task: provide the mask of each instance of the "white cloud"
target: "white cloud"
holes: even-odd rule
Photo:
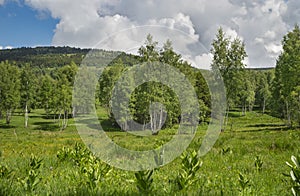
[[[263,44],[264,43],[264,39],[262,38],[255,38],[255,40],[254,40],[256,44]]]
[[[0,46],[0,50],[9,49],[13,49],[13,47],[11,46],[7,46],[3,47],[5,46]]]
[[[265,38],[275,39],[276,37],[276,33],[273,31],[269,31],[271,30],[267,31],[264,35]]]
[[[174,48],[183,53],[184,56],[191,56],[194,62],[208,61],[210,45],[214,37],[219,26],[223,27],[226,33],[232,37],[240,36],[246,44],[246,49],[249,56],[248,63],[251,67],[264,66],[274,66],[276,57],[280,52],[280,42],[284,34],[293,27],[294,24],[300,20],[300,1],[296,0],[268,0],[264,1],[260,0],[247,1],[237,0],[179,0],[175,2],[174,0],[147,0],[143,1],[129,0],[90,0],[84,3],[80,0],[24,0],[27,4],[41,12],[49,11],[53,17],[61,21],[57,24],[53,41],[53,45],[67,45],[83,47],[93,47],[100,41],[112,35],[110,40],[103,43],[102,47],[106,48],[133,51],[143,43],[147,34],[151,33],[157,41],[163,42],[168,38],[172,40],[174,44]],[[116,36],[113,35],[125,29],[129,29],[134,28],[131,30],[124,31]],[[184,32],[186,36],[174,31],[176,29]],[[157,26],[163,26],[166,28],[160,28]],[[202,43],[196,43],[198,39]]]
[[[284,6],[285,11],[282,16],[284,21],[290,26],[292,27],[293,26],[297,23],[299,24],[300,18],[300,1],[298,0],[288,0],[286,3],[285,8]]]
[[[203,54],[198,56],[196,56],[194,64],[192,64],[193,66],[198,68],[201,69],[210,69],[213,58],[213,55],[210,53],[206,54],[208,53]]]
[[[4,4],[5,0],[0,0],[0,6]]]
[[[190,17],[181,13],[178,14],[174,16],[176,17],[172,18],[165,18],[158,20],[160,21],[154,20],[150,20],[149,23],[151,25],[160,25],[165,26],[171,29],[174,29],[179,30],[190,36],[194,39],[197,40],[199,39],[199,35],[196,35],[195,29],[194,29],[192,21],[191,22]]]
[[[265,46],[265,47],[268,52],[272,54],[274,54],[274,56],[278,56],[282,50],[282,46],[278,44],[271,43]]]

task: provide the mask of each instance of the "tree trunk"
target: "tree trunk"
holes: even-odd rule
[[[245,116],[246,115],[246,111],[247,107],[245,101],[242,105],[242,116]]]
[[[286,101],[286,107],[287,121],[289,127],[291,127],[292,126],[291,121],[291,115],[290,114],[288,101]]]
[[[262,112],[264,115],[265,111],[266,99],[264,97],[263,104],[263,110]]]
[[[11,110],[9,110],[11,109],[7,110],[6,115],[6,124],[10,124],[11,118]]]
[[[127,132],[128,130],[128,122],[125,118],[124,127],[124,129],[123,130]]]
[[[28,117],[29,119],[28,114],[28,107],[26,103],[25,110],[25,128],[29,127],[28,126]]]
[[[229,106],[227,106],[225,117],[225,122],[223,125],[222,123],[221,132],[224,132],[228,123],[229,113]]]
[[[68,112],[66,109],[64,112],[62,124],[62,130],[66,129],[68,125]]]
[[[151,127],[152,135],[157,135],[158,134],[157,129],[156,122],[157,124],[156,120],[157,122],[156,118],[157,120],[157,115],[155,111],[155,110],[149,113],[151,114],[150,117]]]
[[[153,121],[152,110],[150,113],[150,127],[153,135]]]
[[[76,112],[76,107],[74,105],[72,112],[72,117],[75,118]]]
[[[60,121],[61,117],[61,113],[60,111],[58,118],[58,124],[60,128],[61,126],[61,122]]]
[[[161,107],[160,110],[160,114],[159,123],[159,127],[157,128],[161,129],[162,128],[163,114],[163,107]]]
[[[249,107],[249,112],[252,112],[253,110],[253,104],[249,103],[248,109]]]
[[[64,111],[64,124],[63,129],[66,129],[67,125],[68,116],[68,112],[66,111]]]

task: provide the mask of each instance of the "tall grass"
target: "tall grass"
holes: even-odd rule
[[[183,188],[173,187],[185,181],[184,177],[190,173],[182,168],[182,158],[179,158],[151,173],[142,173],[138,176],[134,172],[124,171],[114,168],[110,168],[91,154],[83,145],[72,121],[67,129],[61,132],[53,119],[46,119],[41,110],[37,110],[30,113],[29,128],[23,128],[24,121],[23,116],[14,116],[11,126],[7,127],[4,122],[0,122],[0,195],[49,195],[107,195],[138,195],[143,191],[150,194],[161,195],[179,194],[210,195],[236,195],[240,194],[257,195],[290,195],[293,184],[289,178],[282,174],[291,171],[285,163],[293,155],[299,154],[300,144],[300,130],[289,130],[280,119],[254,112],[249,113],[245,116],[240,116],[238,112],[233,112],[229,120],[229,126],[226,131],[221,133],[219,139],[209,153],[200,158],[203,165],[194,172],[190,185]],[[177,129],[164,130],[160,132],[158,136],[142,137],[121,132],[114,128],[106,134],[116,143],[127,148],[137,150],[146,150],[168,142]],[[200,125],[194,139],[190,145],[188,152],[197,151],[205,134],[207,125]],[[137,188],[137,176],[141,182],[151,178],[148,191],[146,187]],[[32,182],[31,188],[25,188],[23,181],[34,176],[32,170],[36,176]],[[34,160],[42,162],[38,168],[29,168],[30,163]],[[105,119],[104,111],[99,111],[99,119]]]

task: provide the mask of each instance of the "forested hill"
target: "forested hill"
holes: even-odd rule
[[[22,67],[25,63],[30,63],[32,67],[47,68],[52,67],[61,67],[69,64],[73,61],[78,65],[80,65],[83,59],[86,55],[91,49],[84,49],[68,47],[58,47],[51,46],[47,47],[40,47],[32,48],[26,47],[11,49],[0,50],[0,62],[8,60],[9,62],[16,63],[17,66]],[[122,54],[117,58],[121,58],[123,61],[131,61],[132,55],[128,55],[124,53],[118,53]],[[112,51],[98,50],[105,56],[116,56],[116,52]]]
[[[69,64],[73,61],[79,66],[87,53],[91,51],[91,49],[84,49],[65,46],[66,47],[60,47],[48,46],[46,47],[37,47],[33,48],[27,47],[0,50],[0,62],[8,60],[9,61],[16,64],[17,66],[22,67],[25,63],[30,63],[32,67],[47,68],[61,67]],[[137,58],[139,57],[132,55],[118,52],[121,54],[117,57],[119,58],[114,59],[112,63],[121,59],[124,64],[131,65],[138,63]],[[98,50],[103,53],[104,56],[116,56],[116,52],[112,51]],[[275,68],[247,68],[246,69],[258,71],[271,70]]]

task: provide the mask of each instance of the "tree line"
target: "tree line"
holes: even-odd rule
[[[212,43],[211,52],[213,56],[211,67],[212,77],[220,77],[216,74],[218,70],[223,79],[226,90],[227,104],[224,126],[226,126],[229,110],[238,109],[242,115],[256,107],[263,113],[267,111],[276,116],[286,119],[288,125],[300,124],[300,46],[300,31],[298,25],[282,39],[283,50],[277,60],[276,69],[266,70],[252,70],[246,68],[245,59],[247,55],[244,44],[239,37],[231,38],[220,27]],[[39,66],[37,61],[25,60],[20,57],[15,61],[8,55],[0,64],[0,117],[5,119],[8,125],[11,121],[12,114],[18,109],[24,113],[25,127],[28,126],[28,114],[32,109],[39,108],[44,109],[47,116],[59,119],[61,129],[67,128],[69,118],[81,112],[72,105],[72,90],[79,63],[69,59],[67,64],[57,64],[53,66]],[[115,84],[121,76],[135,65],[150,62],[158,62],[167,64],[179,70],[186,76],[194,88],[198,98],[199,111],[198,118],[199,122],[208,122],[210,117],[211,98],[208,86],[202,74],[203,70],[194,68],[178,54],[174,51],[170,40],[166,41],[161,49],[151,35],[148,35],[145,44],[139,48],[138,55],[130,55],[122,53],[109,64],[103,72],[98,84],[96,98],[101,106],[106,108],[111,120],[115,119],[111,110],[115,103],[111,101]],[[124,97],[129,97],[130,101],[128,111],[135,121],[145,125],[144,129],[150,129],[153,134],[157,134],[160,127],[171,127],[184,120],[181,114],[181,110],[178,98],[169,87],[157,82],[148,82],[139,86],[129,95],[130,89],[122,88],[118,90]],[[36,55],[50,55],[41,49],[40,53],[28,52],[23,48],[22,53],[31,55],[31,60]],[[130,121],[126,119],[120,119],[122,130],[128,130]],[[52,51],[51,54],[69,56],[73,56],[66,53],[62,54],[60,50],[56,53]],[[102,55],[109,57],[113,52],[103,51]],[[163,103],[155,105],[156,109],[150,108],[151,103]],[[65,58],[60,56],[50,62],[58,61]],[[135,82],[127,80],[128,84]],[[119,105],[126,105],[120,101]],[[190,102],[187,96],[185,101]],[[85,57],[83,51],[81,58]]]
[[[112,111],[113,107],[123,108],[125,109],[118,112],[128,113],[132,115],[134,121],[143,125],[141,129],[147,129],[152,131],[152,134],[157,134],[161,127],[170,127],[189,118],[192,114],[192,107],[187,114],[183,115],[182,114],[178,97],[171,88],[159,82],[149,82],[139,85],[130,95],[131,89],[129,88],[135,85],[134,76],[128,76],[126,80],[121,87],[117,89],[118,93],[114,101],[113,89],[120,76],[132,68],[126,65],[120,60],[113,65],[108,67],[103,71],[102,76],[99,81],[99,99],[101,106],[106,108],[112,120],[116,119]],[[201,113],[197,115],[201,122],[208,120],[210,104],[210,95],[209,90],[201,71],[191,66],[188,62],[183,60],[180,54],[174,52],[171,41],[167,40],[161,49],[158,48],[158,42],[154,41],[152,36],[148,34],[145,44],[138,49],[139,57],[137,62],[137,66],[143,66],[143,64],[159,62],[160,70],[152,70],[157,74],[161,74],[160,72],[164,69],[162,65],[166,64],[177,69],[186,76],[193,87],[198,98],[198,103]],[[130,121],[126,116],[119,119],[118,120],[123,130],[128,130],[130,126]],[[189,97],[185,97],[187,104],[191,101]],[[138,77],[150,77],[145,73],[140,73],[145,74]],[[125,97],[130,100],[128,108]],[[176,85],[176,78],[171,82]],[[166,75],[166,77],[171,77],[166,73],[162,73]],[[178,84],[179,88],[183,84]],[[182,92],[187,89],[182,88]],[[152,103],[162,103],[157,105]],[[112,102],[109,101],[113,98]],[[121,97],[123,99],[117,99]]]
[[[219,70],[223,78],[226,89],[227,105],[227,109],[226,116],[228,117],[229,110],[238,107],[240,107],[243,114],[245,115],[246,110],[251,111],[255,104],[260,107],[263,114],[268,108],[271,114],[286,120],[286,124],[290,127],[294,125],[300,125],[300,52],[300,30],[298,25],[295,25],[294,29],[284,36],[282,42],[283,49],[277,60],[275,70],[255,72],[245,69],[245,65],[244,61],[247,56],[244,43],[238,38],[231,39],[230,37],[227,37],[221,28],[219,29],[215,39],[213,40],[212,47],[213,61],[211,66],[212,70]]]

